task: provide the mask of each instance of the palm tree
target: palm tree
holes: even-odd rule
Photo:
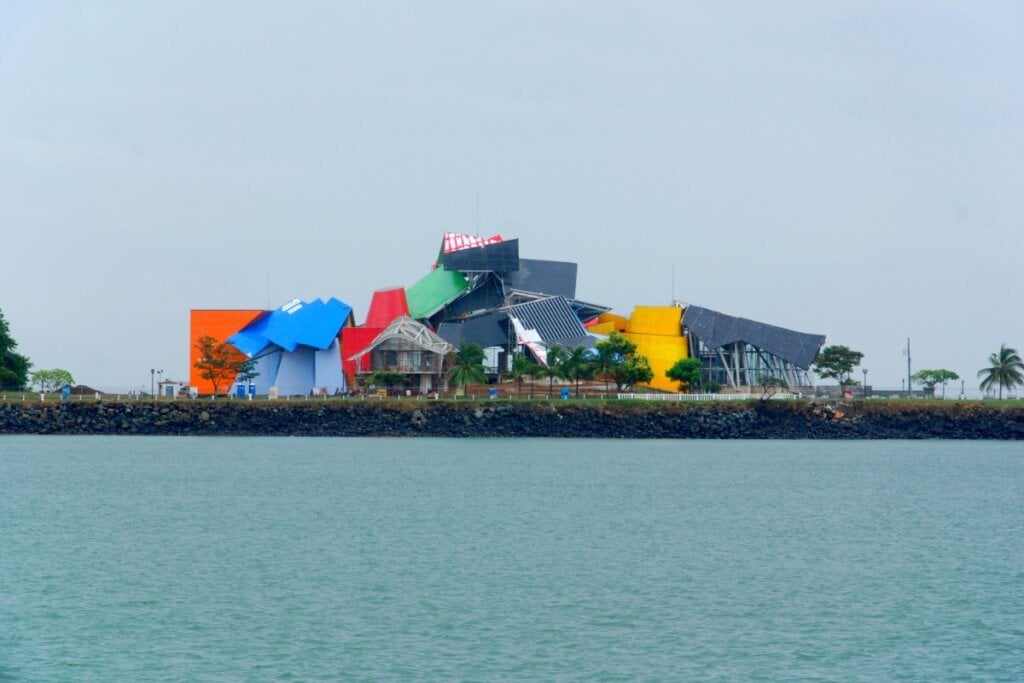
[[[561,369],[564,377],[574,381],[575,385],[575,397],[578,398],[579,394],[579,382],[581,378],[586,379],[592,376],[594,368],[593,364],[588,357],[588,349],[584,347],[575,347],[564,359],[561,364]]]
[[[610,392],[610,382],[616,368],[621,364],[622,360],[621,356],[617,350],[609,345],[598,343],[595,347],[597,355],[593,362],[593,366],[596,376],[604,379],[605,383],[605,398]]]
[[[519,384],[518,396],[522,399],[522,381],[524,377],[532,378],[536,377],[541,366],[525,353],[523,353],[512,358],[512,372],[508,375]],[[534,397],[534,383],[530,382],[529,387],[529,398]]]
[[[538,366],[537,376],[549,378],[549,384],[548,399],[552,399],[553,379],[562,377],[562,363],[565,357],[565,352],[560,348],[554,346],[548,349],[546,358],[547,364]]]
[[[982,379],[980,387],[983,391],[987,391],[993,387],[998,386],[999,396],[1002,400],[1003,386],[1010,390],[1017,386],[1024,385],[1024,362],[1016,350],[1002,344],[998,353],[991,354],[989,358],[990,366],[979,371],[977,376]]]
[[[455,360],[448,371],[449,379],[457,387],[461,386],[464,391],[467,384],[481,384],[486,382],[486,378],[482,364],[484,359],[483,349],[479,345],[462,342]]]

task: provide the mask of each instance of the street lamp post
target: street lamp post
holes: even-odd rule
[[[862,369],[863,377],[863,398],[867,399],[867,377],[868,369]]]
[[[162,381],[162,376],[164,372],[164,370],[160,369],[161,370],[157,370],[157,384],[160,384]],[[159,399],[159,394],[157,394],[155,398]]]
[[[155,383],[154,380],[156,371],[155,368],[151,368],[151,390],[150,397],[154,396]]]

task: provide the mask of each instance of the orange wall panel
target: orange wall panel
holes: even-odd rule
[[[195,364],[200,358],[195,344],[201,336],[209,335],[220,341],[224,341],[251,322],[264,311],[233,309],[229,310],[209,309],[198,310],[194,309],[190,311],[189,385],[197,389],[200,394],[213,394],[213,386],[211,382],[200,377],[200,371],[195,368]],[[221,386],[222,392],[226,388]]]

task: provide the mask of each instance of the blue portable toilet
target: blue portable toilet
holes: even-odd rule
[[[497,398],[498,393],[497,388],[492,387],[488,389],[488,393],[489,399],[493,399]]]
[[[246,385],[241,383],[236,385],[236,398],[245,398],[246,394]]]
[[[71,399],[71,385],[66,385],[61,388],[61,402],[69,402]]]
[[[561,388],[561,400],[565,400],[569,399],[570,395],[570,389],[567,387],[563,387],[565,388]]]

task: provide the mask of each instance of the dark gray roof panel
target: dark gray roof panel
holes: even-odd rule
[[[436,328],[436,334],[445,341],[457,347],[461,345],[463,338],[463,328],[461,324],[456,322],[443,322]]]
[[[507,317],[504,313],[492,312],[468,318],[448,320],[440,324],[437,334],[453,345],[458,346],[463,342],[477,344],[483,347],[500,346],[506,346],[509,341],[509,337]]]
[[[464,272],[480,272],[484,271],[503,272],[510,272],[519,270],[520,264],[518,239],[514,239],[483,246],[465,249],[444,254],[443,261],[445,270]]]
[[[594,347],[598,339],[591,335],[581,338],[576,338],[564,340],[550,340],[547,342],[548,346],[556,346],[561,348],[566,352],[570,353],[575,349],[579,347],[590,349]]]
[[[739,341],[750,344],[804,369],[809,369],[825,340],[824,335],[797,332],[783,328],[725,314],[697,306],[690,306],[685,309],[682,324],[712,350]]]
[[[583,345],[583,341],[588,335],[566,298],[558,296],[509,306],[504,309],[510,317],[514,317],[520,321],[526,329],[536,329],[543,342],[563,342],[571,344],[576,340],[580,340],[579,345]]]
[[[563,296],[570,299],[575,298],[577,274],[578,267],[576,263],[568,262],[528,259],[519,259],[519,269],[515,272],[506,272],[503,277],[507,293],[512,290],[540,293],[552,296]]]
[[[570,305],[582,323],[589,321],[603,313],[610,311],[610,307],[599,305],[577,300],[571,300]]]
[[[485,274],[479,281],[472,285],[470,290],[445,306],[446,315],[445,319],[500,307],[505,302],[500,282],[497,277],[491,274]]]

